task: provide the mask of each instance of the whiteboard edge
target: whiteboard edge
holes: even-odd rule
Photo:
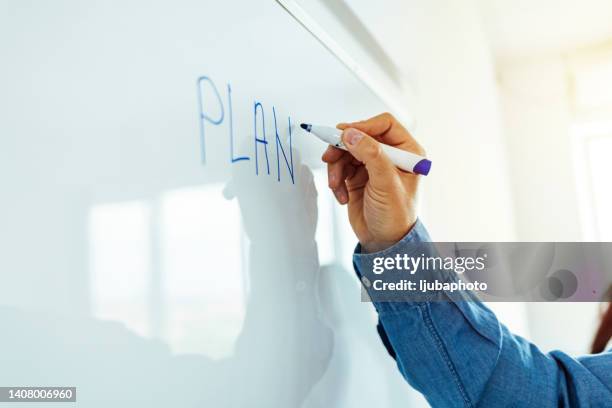
[[[381,100],[388,107],[390,112],[396,116],[408,129],[413,129],[416,119],[406,112],[407,107],[402,107],[402,103],[383,83],[368,72],[353,59],[325,30],[319,23],[315,20],[299,5],[293,0],[275,0],[284,9],[334,56],[343,64]]]

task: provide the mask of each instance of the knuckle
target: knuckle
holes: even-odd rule
[[[426,157],[426,151],[420,144],[415,142],[414,150],[414,154],[415,153],[421,156]]]
[[[381,114],[381,118],[382,118],[387,121],[391,122],[395,122],[396,120],[394,116],[390,113],[389,112],[385,112]]]
[[[379,160],[382,155],[382,149],[379,143],[373,141],[370,143],[368,143],[364,150],[364,155],[370,160]]]
[[[333,190],[339,187],[339,183],[338,181],[334,179],[330,179],[328,182],[328,187]]]
[[[328,185],[331,189],[335,189],[339,188],[342,184],[343,180],[343,176],[345,169],[344,162],[338,162],[328,166]]]

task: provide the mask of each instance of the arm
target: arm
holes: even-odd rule
[[[574,359],[560,352],[545,354],[532,344],[508,331],[488,308],[469,294],[465,298],[440,301],[374,302],[379,318],[379,334],[406,380],[415,388],[423,393],[432,405],[445,407],[500,406],[612,406],[612,353]],[[373,269],[367,264],[383,250],[386,256],[408,252],[409,243],[429,240],[426,230],[417,219],[415,202],[420,177],[397,170],[382,151],[378,143],[384,143],[424,156],[424,151],[408,132],[388,113],[364,121],[338,125],[343,131],[343,141],[349,152],[330,147],[322,157],[328,165],[329,185],[341,205],[347,204],[350,223],[360,242],[355,257],[356,273],[364,275]]]
[[[453,301],[391,303],[374,302],[379,315],[379,333],[389,352],[396,360],[400,372],[413,387],[424,394],[432,406],[452,407],[461,406],[512,406],[531,407],[554,406],[605,406],[612,401],[612,352],[576,359],[558,351],[546,355],[534,345],[508,331],[488,308],[477,300]],[[418,221],[410,233],[386,252],[386,256],[409,251],[409,243],[417,241],[430,241],[424,226]],[[367,266],[378,253],[362,254],[358,245],[354,264],[358,276],[368,275]]]

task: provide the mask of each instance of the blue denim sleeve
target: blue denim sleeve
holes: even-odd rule
[[[545,354],[528,341],[511,333],[485,305],[472,296],[460,298],[447,296],[448,301],[373,302],[379,316],[379,334],[391,356],[395,358],[399,370],[409,384],[423,394],[433,407],[496,407],[509,406],[532,407],[573,407],[577,406],[612,407],[612,351],[575,359],[558,350]],[[374,279],[375,275],[370,276],[373,259],[378,256],[392,256],[406,253],[410,255],[411,243],[431,240],[421,221],[417,221],[410,233],[394,246],[384,251],[371,254],[362,254],[358,244],[353,259],[354,267],[366,290],[371,290],[368,279]]]

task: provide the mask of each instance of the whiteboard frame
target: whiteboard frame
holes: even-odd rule
[[[334,56],[343,64],[380,99],[388,107],[390,112],[409,129],[413,129],[415,124],[415,118],[407,112],[407,101],[402,101],[400,97],[395,95],[390,85],[386,85],[384,81],[369,72],[354,60],[348,52],[330,36],[326,30],[299,5],[293,0],[275,0],[287,12]]]

